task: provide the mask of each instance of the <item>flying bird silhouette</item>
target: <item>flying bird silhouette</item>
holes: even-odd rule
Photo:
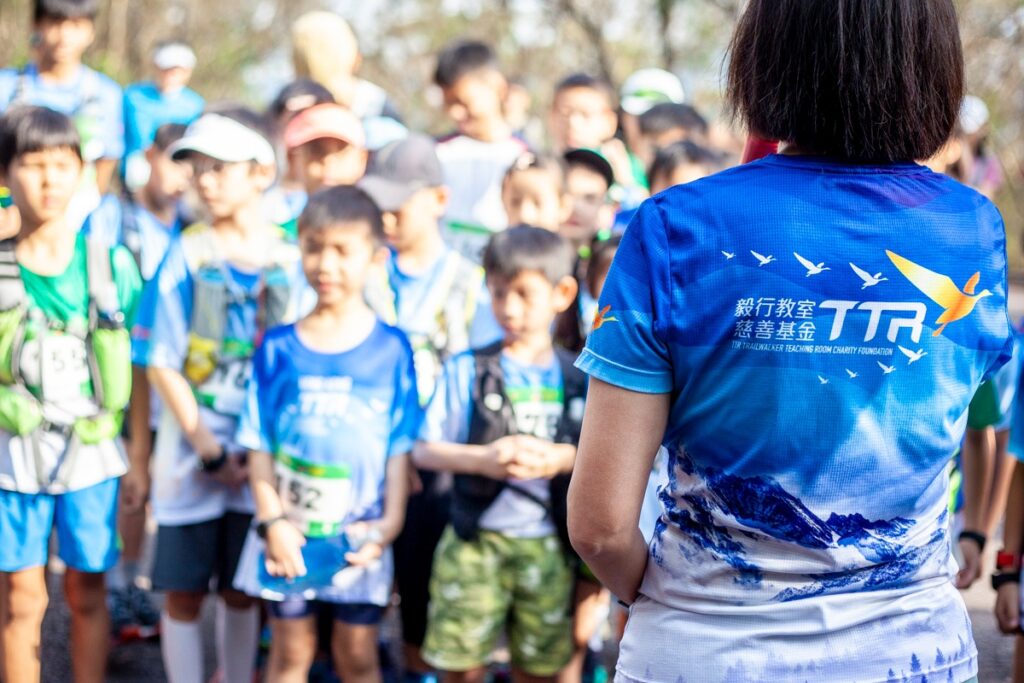
[[[794,257],[807,269],[806,277],[810,277],[831,269],[825,266],[824,262],[817,264],[815,264],[799,255],[798,253],[793,252]]]
[[[771,255],[767,256],[762,255],[752,250],[751,249],[751,254],[757,259],[759,263],[759,267],[762,267],[771,263],[775,261],[775,257]]]
[[[853,270],[863,281],[862,290],[888,280],[888,278],[882,277],[880,272],[874,275],[870,274],[864,270],[858,267],[851,262],[849,264]]]
[[[930,270],[892,252],[887,250],[886,253],[892,262],[913,285],[945,310],[935,322],[939,327],[933,332],[933,336],[940,336],[948,324],[962,319],[969,315],[974,309],[979,300],[993,294],[986,289],[975,295],[975,290],[980,280],[980,272],[976,272],[966,283],[962,292],[949,276],[943,275]]]
[[[924,350],[912,351],[902,346],[898,346],[899,350],[909,359],[908,366],[923,358],[928,353]]]
[[[876,361],[878,365],[882,370],[885,375],[892,374],[895,370],[895,366],[888,366],[884,364],[880,361]]]

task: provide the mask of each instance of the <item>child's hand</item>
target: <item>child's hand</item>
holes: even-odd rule
[[[345,534],[355,543],[359,544],[355,550],[346,554],[345,559],[351,566],[364,567],[379,559],[383,555],[384,545],[380,530],[376,527],[365,522],[356,522],[346,527]]]
[[[981,576],[983,569],[983,561],[981,549],[976,541],[968,538],[965,538],[959,541],[959,547],[963,559],[962,566],[956,577],[955,584],[958,589],[963,590],[967,589]]]
[[[1008,636],[1020,633],[1020,584],[1012,582],[1003,585],[998,589],[995,607],[995,614],[1000,631]]]
[[[149,495],[151,481],[148,468],[137,466],[133,464],[128,471],[122,478],[120,485],[120,493],[125,512],[130,514],[142,511]]]
[[[510,468],[516,459],[518,451],[522,448],[521,441],[524,437],[515,435],[504,437],[490,444],[487,454],[479,460],[477,474],[496,480],[503,480],[511,476]]]
[[[272,524],[267,528],[266,541],[266,568],[269,575],[290,578],[306,575],[306,569],[302,555],[301,548],[307,543],[304,535],[289,521],[283,519]]]
[[[529,436],[524,436],[521,442],[521,448],[517,453],[515,461],[510,467],[512,476],[519,479],[551,479],[564,471],[564,449],[548,441]]]

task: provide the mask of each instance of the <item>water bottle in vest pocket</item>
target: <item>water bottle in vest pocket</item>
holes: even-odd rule
[[[41,426],[43,419],[41,404],[20,387],[11,385],[0,385],[0,429],[19,436],[25,436],[30,434]]]
[[[107,324],[101,321],[92,332],[90,348],[91,360],[96,366],[95,374],[99,379],[101,386],[93,388],[102,410],[115,412],[125,409],[130,401],[132,382],[130,362],[125,361],[131,357],[131,344],[130,333],[123,325]]]

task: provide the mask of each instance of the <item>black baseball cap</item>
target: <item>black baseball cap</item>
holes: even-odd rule
[[[615,183],[615,178],[614,171],[609,161],[601,154],[594,150],[586,148],[578,148],[566,152],[563,157],[566,164],[571,165],[581,165],[601,175],[605,180],[610,189]]]
[[[375,201],[382,211],[397,211],[413,194],[422,189],[444,185],[444,178],[433,139],[423,134],[413,133],[405,138],[392,143],[375,152],[371,157],[366,174],[357,184]]]

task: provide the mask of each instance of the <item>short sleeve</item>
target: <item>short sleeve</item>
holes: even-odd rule
[[[436,384],[433,396],[427,406],[422,425],[419,431],[419,440],[429,442],[466,443],[469,435],[471,390],[474,377],[474,360],[472,354],[468,352],[451,358],[444,364],[442,373]]]
[[[275,374],[271,348],[265,344],[258,348],[253,357],[251,373],[247,383],[246,398],[240,418],[235,442],[246,449],[274,454],[274,426],[270,418],[278,413],[277,406],[268,405],[270,398],[269,381]]]
[[[10,106],[11,102],[14,98],[14,93],[16,88],[18,76],[18,72],[13,69],[0,69],[0,113],[2,113]]]
[[[419,430],[422,419],[422,412],[420,407],[412,349],[404,339],[401,344],[401,357],[396,369],[396,383],[392,413],[391,431],[388,449],[388,457],[404,454],[411,451]]]
[[[153,304],[152,323],[148,331],[149,347],[145,365],[181,371],[184,363],[192,308],[193,284],[180,239],[175,239],[171,244],[166,257],[149,286],[154,289],[147,298],[147,302]]]
[[[655,203],[649,200],[641,207],[625,232],[600,296],[598,310],[586,347],[576,363],[580,369],[597,379],[633,391],[645,393],[669,393],[673,387],[672,365],[669,351],[658,330],[658,307],[670,299],[665,226]]]
[[[138,85],[133,85],[125,89],[124,93],[123,108],[125,147],[125,156],[145,150],[138,120],[140,113],[136,108],[134,100],[136,96],[140,96]]]

